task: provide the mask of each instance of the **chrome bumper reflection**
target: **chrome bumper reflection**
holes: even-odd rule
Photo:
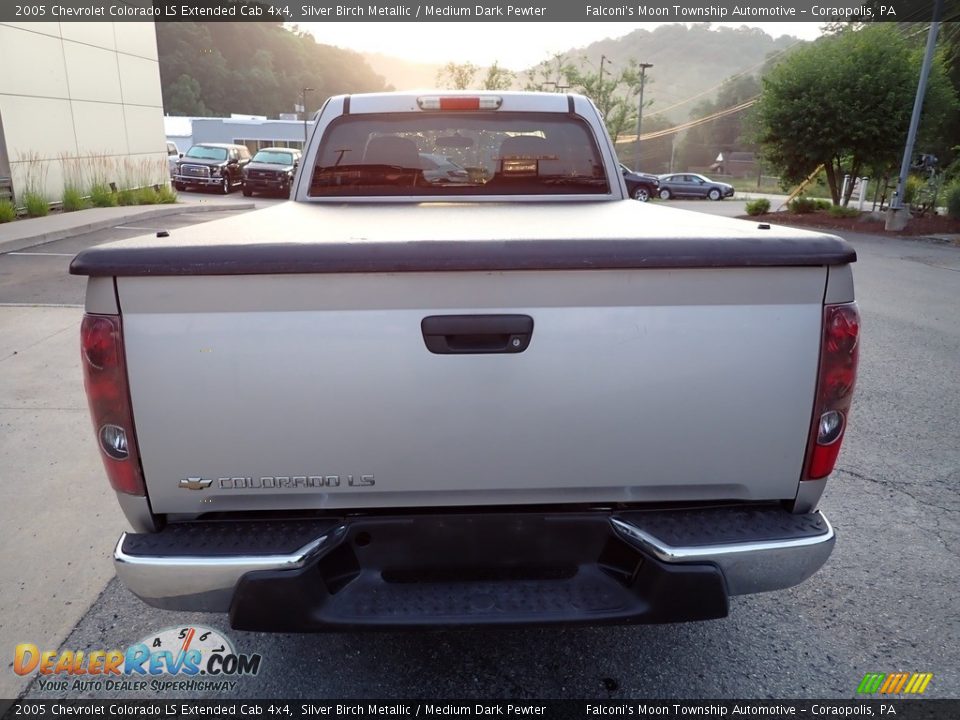
[[[340,527],[308,543],[296,551],[287,555],[239,556],[141,556],[127,554],[123,549],[126,533],[121,535],[114,552],[114,562],[117,575],[123,584],[146,603],[159,608],[180,610],[226,612],[229,608],[236,584],[243,575],[252,571],[294,569],[302,566],[312,558],[338,542],[345,529]]]
[[[698,563],[711,563],[717,565],[724,575],[730,596],[789,588],[804,581],[821,568],[831,554],[835,541],[835,532],[827,519],[820,511],[827,531],[820,535],[789,539],[696,546],[671,546],[650,533],[617,517],[611,518],[612,526],[626,541],[663,562],[673,564]]]

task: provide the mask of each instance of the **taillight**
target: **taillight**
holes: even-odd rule
[[[418,107],[422,110],[459,111],[488,110],[498,110],[502,104],[502,98],[498,96],[422,96],[417,98]]]
[[[144,495],[145,491],[134,430],[124,356],[121,320],[119,316],[85,314],[81,327],[82,360],[85,387],[97,441],[110,483],[116,491],[134,495]]]
[[[856,377],[858,360],[860,320],[856,302],[828,306],[824,307],[820,362],[815,405],[804,479],[813,480],[827,477],[834,468],[846,429]]]

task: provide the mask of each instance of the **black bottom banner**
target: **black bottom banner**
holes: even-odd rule
[[[339,718],[447,718],[451,717],[552,718],[734,718],[738,720],[804,718],[890,718],[898,720],[957,720],[960,716],[960,700],[895,699],[883,700],[719,700],[715,701],[671,700],[621,700],[617,701],[563,700],[480,701],[464,700],[402,700],[380,701],[358,700],[263,700],[240,701],[179,700],[175,701],[107,700],[0,700],[0,719],[83,717],[134,718]]]

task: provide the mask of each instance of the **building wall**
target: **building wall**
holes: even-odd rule
[[[304,138],[304,123],[297,121],[269,120],[242,120],[230,118],[194,118],[193,123],[193,143],[210,142],[233,143],[247,144],[252,153],[261,147],[275,145],[302,148]],[[307,122],[307,133],[312,130],[313,124],[311,120]]]
[[[31,185],[42,190],[50,200],[60,200],[66,179],[86,189],[95,179],[116,183],[119,188],[167,181],[167,172],[161,89],[155,29],[151,22],[47,22],[39,23],[0,23],[0,118],[4,131],[7,158],[18,198]]]

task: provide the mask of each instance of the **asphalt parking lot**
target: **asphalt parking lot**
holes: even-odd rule
[[[262,672],[213,697],[442,698],[566,698],[851,697],[865,672],[933,672],[927,697],[960,697],[960,616],[955,592],[960,585],[960,441],[960,248],[926,242],[848,235],[860,255],[854,271],[863,324],[863,341],[853,419],[840,460],[821,506],[837,529],[838,544],[827,566],[802,586],[781,592],[732,599],[730,617],[711,622],[661,626],[270,635],[230,631],[224,616],[163,612],[143,605],[110,577],[109,556],[123,523],[92,460],[93,446],[81,422],[57,423],[57,393],[72,393],[63,406],[75,414],[81,401],[76,357],[62,359],[57,388],[44,403],[50,414],[35,413],[31,434],[63,434],[48,440],[49,455],[40,460],[0,444],[0,458],[26,458],[19,474],[29,479],[57,462],[43,521],[61,529],[84,528],[72,562],[96,568],[89,598],[65,640],[40,627],[0,629],[5,639],[31,632],[17,641],[68,649],[123,648],[164,627],[204,624],[225,631],[241,651],[262,654]],[[75,305],[82,302],[84,283],[65,274],[71,255],[86,246],[145,232],[118,227],[0,257],[0,303],[18,306],[0,309],[0,329],[15,333],[0,350],[0,367],[15,366],[14,383],[27,383],[30,367],[44,367],[39,350],[46,347],[59,356],[76,343],[65,339],[81,317],[78,308],[24,308],[20,305]],[[130,691],[49,692],[35,682],[15,686],[29,697],[142,697]],[[15,331],[30,322],[50,324],[53,339],[19,341]],[[4,569],[20,577],[19,564],[50,565],[50,559],[32,556],[26,543]],[[700,211],[728,214],[734,203],[681,203]],[[0,394],[0,404],[27,405],[32,386],[13,389],[14,401]],[[82,453],[83,484],[76,484],[70,453]],[[198,221],[196,217],[177,216],[163,221],[164,230]],[[26,582],[15,596],[28,605],[34,588]],[[16,494],[0,491],[0,506],[18,502]],[[4,423],[21,427],[21,416],[10,416]],[[197,691],[169,695],[197,698]]]

